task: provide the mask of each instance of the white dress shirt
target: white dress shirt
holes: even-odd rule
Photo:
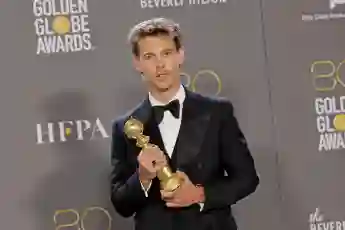
[[[165,111],[164,114],[163,118],[160,124],[158,125],[162,139],[164,145],[168,155],[171,157],[174,150],[174,149],[179,132],[181,124],[182,116],[183,103],[185,99],[186,95],[184,87],[181,84],[180,88],[174,97],[167,103],[163,103],[154,98],[150,92],[149,95],[149,100],[152,106],[159,106],[168,104],[171,101],[175,100],[179,100],[180,106],[179,118],[175,118],[171,113],[169,110]],[[145,196],[148,197],[148,192],[151,186],[151,183],[146,190],[142,184],[142,187],[145,193]],[[204,204],[200,204],[202,210]]]
[[[166,110],[164,114],[163,118],[160,124],[158,124],[158,125],[162,139],[164,145],[168,155],[171,157],[173,152],[176,141],[178,136],[181,123],[183,104],[183,103],[185,99],[185,90],[182,85],[174,97],[167,103],[163,103],[154,98],[149,92],[149,99],[152,106],[163,106],[174,100],[178,100],[180,104],[180,107],[179,118],[175,118],[171,113],[170,111]]]

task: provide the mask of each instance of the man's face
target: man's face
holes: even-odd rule
[[[135,67],[138,71],[143,73],[146,81],[151,89],[154,90],[163,92],[180,85],[180,66],[183,62],[184,58],[184,53],[182,49],[177,50],[174,42],[172,38],[168,36],[160,35],[162,36],[148,36],[139,40],[138,44],[139,52],[139,56],[134,58]]]

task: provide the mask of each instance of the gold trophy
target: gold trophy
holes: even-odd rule
[[[135,139],[136,141],[136,146],[142,149],[144,149],[150,147],[157,147],[156,145],[149,143],[150,138],[148,137],[150,136],[143,135],[143,131],[144,127],[142,123],[138,120],[132,117],[130,117],[130,119],[126,121],[125,125],[124,126],[124,131],[127,137],[131,139]],[[177,174],[172,172],[172,171],[168,165],[166,165],[161,169],[157,172],[157,176],[160,181],[160,184],[161,188],[167,191],[173,191],[180,187],[182,180]]]

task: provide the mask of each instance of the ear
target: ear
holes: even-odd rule
[[[135,69],[139,72],[142,72],[140,60],[140,57],[139,57],[135,55],[133,55],[132,58],[133,65]]]
[[[182,65],[184,62],[185,58],[185,54],[184,47],[181,47],[178,52],[179,65]]]

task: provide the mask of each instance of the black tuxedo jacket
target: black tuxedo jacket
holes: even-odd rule
[[[123,130],[125,121],[131,116],[144,123],[144,134],[150,137],[151,142],[157,145],[165,152],[158,126],[153,118],[152,109],[148,97],[141,104],[127,115],[116,120],[113,125],[111,159],[113,169],[111,177],[111,200],[117,212],[124,217],[134,216],[136,230],[234,230],[238,228],[231,213],[231,205],[242,199],[255,191],[259,183],[253,159],[247,146],[245,138],[240,129],[233,112],[233,108],[230,102],[219,99],[212,99],[186,90],[186,97],[183,107],[181,126],[173,154],[169,163],[173,170],[179,169],[187,174],[193,183],[203,185],[206,198],[202,212],[197,204],[184,208],[167,208],[161,198],[158,178],[154,179],[147,198],[145,195],[138,178],[137,170],[138,164],[137,159],[140,149],[135,145],[135,141],[127,138]]]

